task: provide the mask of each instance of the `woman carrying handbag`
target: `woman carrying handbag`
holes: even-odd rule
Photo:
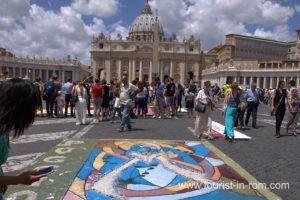
[[[200,90],[196,98],[196,105],[195,110],[197,114],[196,122],[194,131],[193,133],[194,137],[201,139],[201,138],[203,134],[207,136],[209,140],[210,139],[214,139],[214,137],[211,133],[212,123],[211,117],[211,113],[213,110],[213,104],[212,102],[210,93],[211,85],[210,81],[206,81],[204,84],[204,88]]]
[[[280,138],[281,136],[280,131],[282,122],[284,118],[286,110],[286,104],[287,92],[285,88],[285,82],[282,80],[280,80],[278,84],[278,86],[275,92],[273,92],[271,106],[271,114],[274,115],[275,115],[276,123],[276,132],[275,134],[277,138]]]

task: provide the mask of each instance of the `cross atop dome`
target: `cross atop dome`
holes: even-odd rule
[[[149,2],[149,0],[147,0],[145,4],[144,9],[142,13],[143,14],[152,14],[152,12]]]

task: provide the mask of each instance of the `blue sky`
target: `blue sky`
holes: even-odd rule
[[[120,33],[126,38],[130,25],[143,9],[146,0],[15,0],[9,1],[1,0],[0,15],[0,45],[12,51],[18,55],[40,56],[54,58],[65,58],[67,53],[80,58],[84,63],[89,63],[89,50],[91,37],[102,32],[113,37]],[[300,0],[183,0],[149,0],[153,13],[158,10],[159,18],[164,27],[166,38],[172,33],[176,33],[179,39],[193,35],[201,40],[203,50],[207,50],[223,42],[225,34],[235,33],[262,37],[286,41],[295,40],[295,29],[300,29]]]

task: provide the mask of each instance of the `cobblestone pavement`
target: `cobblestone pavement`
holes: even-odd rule
[[[126,133],[118,133],[118,124],[111,124],[108,122],[101,122],[98,124],[91,124],[87,126],[75,126],[75,120],[70,118],[50,120],[46,119],[38,119],[32,127],[26,131],[22,139],[12,140],[10,155],[8,165],[4,166],[4,170],[9,174],[15,174],[19,172],[53,147],[66,138],[125,139],[149,139],[172,140],[195,140],[192,135],[188,127],[193,127],[191,122],[183,112],[180,117],[174,120],[164,119],[137,119],[133,120],[133,131]],[[300,147],[299,148],[300,135],[297,137],[288,136],[278,139],[274,137],[274,118],[269,116],[269,112],[267,106],[261,106],[259,110],[258,123],[258,129],[247,128],[247,129],[240,131],[253,138],[248,141],[239,141],[235,144],[230,144],[221,139],[211,142],[228,156],[238,163],[259,181],[266,184],[287,182],[291,185],[289,190],[270,190],[285,199],[294,200],[299,199],[300,193],[300,172],[300,158],[298,154]],[[213,120],[218,122],[224,124],[219,109],[213,113]]]

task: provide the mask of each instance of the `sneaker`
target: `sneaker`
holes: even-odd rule
[[[152,119],[158,118],[155,116],[156,115],[152,116]]]
[[[159,116],[158,119],[161,119],[162,117],[163,116]]]
[[[291,134],[294,136],[297,136],[297,133],[295,132]]]
[[[76,123],[76,127],[77,126],[81,125],[81,123]]]
[[[282,135],[278,134],[277,133],[276,138],[280,138],[281,136]]]
[[[124,132],[124,128],[121,128],[117,130],[120,132]]]

